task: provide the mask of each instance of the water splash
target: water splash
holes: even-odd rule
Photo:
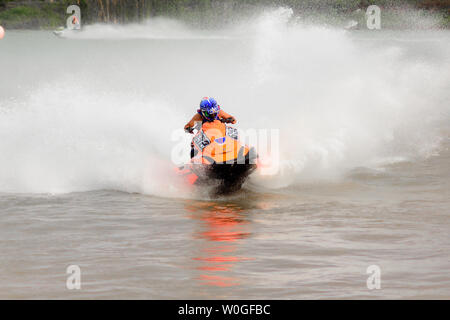
[[[293,18],[292,9],[280,8],[242,22],[234,27],[212,31],[191,29],[181,23],[162,19],[152,24],[111,27],[98,25],[87,28],[82,38],[99,41],[63,41],[39,33],[34,41],[29,36],[12,33],[0,46],[0,66],[10,80],[0,93],[0,192],[68,192],[98,189],[109,189],[169,196],[183,196],[183,190],[172,176],[170,153],[174,143],[170,139],[172,131],[180,128],[195,112],[199,98],[208,95],[216,97],[226,111],[236,116],[242,128],[280,128],[282,173],[260,183],[269,187],[287,186],[311,179],[335,179],[354,167],[379,165],[385,159],[415,160],[435,154],[439,147],[449,115],[448,71],[449,42],[435,42],[424,55],[420,41],[416,46],[403,43],[404,35],[395,40],[384,41],[380,34],[353,34],[341,29],[306,24]],[[448,34],[430,32],[422,37],[430,45],[429,38],[448,38]],[[35,50],[31,52],[22,49],[30,43]],[[21,72],[17,73],[14,65],[22,65]]]

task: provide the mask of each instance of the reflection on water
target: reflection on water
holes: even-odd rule
[[[193,237],[196,239],[202,239],[206,240],[200,248],[199,256],[193,257],[193,260],[198,261],[197,269],[203,273],[197,278],[202,284],[207,285],[225,287],[239,285],[240,281],[235,277],[229,275],[233,267],[241,261],[250,259],[252,258],[241,256],[238,252],[239,246],[243,239],[248,238],[251,234],[250,229],[251,225],[245,211],[241,206],[232,203],[222,204],[211,202],[205,202],[195,201],[189,203],[186,208],[190,214],[191,218],[199,221],[199,229],[194,232]]]

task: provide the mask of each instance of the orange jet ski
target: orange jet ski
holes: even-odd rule
[[[231,119],[223,119],[203,123],[194,136],[191,143],[191,160],[188,164],[178,168],[178,173],[184,176],[190,185],[212,187],[212,194],[216,195],[223,194],[228,194],[239,190],[249,175],[256,169],[258,156],[254,148],[244,145],[239,142],[238,130],[225,124],[231,122]],[[191,129],[191,133],[195,129]]]

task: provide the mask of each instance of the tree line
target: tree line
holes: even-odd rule
[[[18,28],[54,26],[63,24],[67,18],[66,9],[69,5],[77,4],[81,9],[83,23],[123,23],[138,22],[156,16],[164,16],[178,18],[201,26],[228,22],[238,15],[252,13],[262,7],[275,7],[282,6],[289,7],[299,12],[344,13],[350,13],[357,9],[365,9],[370,5],[375,4],[383,8],[396,7],[394,8],[411,7],[430,10],[438,10],[445,15],[450,25],[450,0],[0,0],[0,24]]]
[[[140,21],[155,16],[166,16],[190,18],[195,21],[205,19],[205,22],[219,18],[223,18],[241,12],[250,11],[256,7],[267,6],[287,6],[294,9],[318,11],[349,12],[361,8],[367,8],[370,4],[375,4],[382,7],[395,7],[410,6],[425,9],[447,10],[450,14],[450,0],[60,0],[53,0],[53,2],[62,2],[66,5],[77,3],[80,7],[87,22],[122,23]]]

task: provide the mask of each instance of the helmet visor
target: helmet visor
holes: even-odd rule
[[[211,119],[211,120],[215,118],[217,114],[216,112],[210,112],[207,110],[202,110],[202,113],[205,118],[210,119]]]

